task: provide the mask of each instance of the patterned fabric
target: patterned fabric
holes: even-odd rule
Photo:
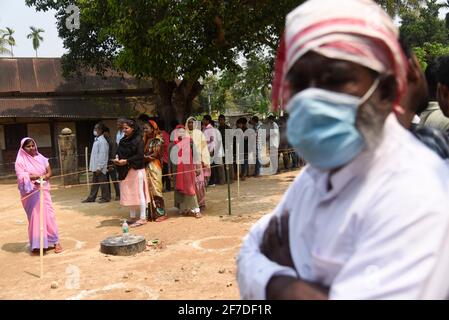
[[[381,73],[394,72],[398,85],[398,102],[406,87],[407,61],[398,42],[398,31],[391,18],[374,2],[370,0],[340,0],[337,7],[334,0],[315,0],[306,2],[295,9],[287,16],[285,33],[281,42],[275,67],[276,74],[273,83],[273,105],[275,109],[286,104],[289,98],[289,93],[286,89],[285,76],[292,66],[305,54],[312,51],[329,58],[350,61]]]
[[[152,159],[147,163],[146,170],[149,194],[149,204],[148,206],[149,212],[148,216],[149,220],[155,221],[156,219],[165,215],[165,206],[163,196],[162,171],[163,168],[162,163],[164,142],[157,124],[152,119],[149,122],[153,128],[154,132],[153,131],[154,136],[152,138],[146,139],[144,152],[147,156],[151,155]]]
[[[449,139],[448,134],[441,131],[437,129],[429,127],[425,127],[421,128],[417,128],[412,131],[415,136],[423,143],[432,150],[436,152],[442,159],[449,159]]]

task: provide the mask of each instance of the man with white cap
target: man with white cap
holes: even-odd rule
[[[299,155],[309,163],[288,190],[275,210],[255,224],[245,239],[239,255],[237,277],[242,298],[247,299],[412,299],[445,298],[449,290],[449,278],[441,277],[449,254],[449,173],[444,162],[399,124],[395,115],[402,111],[398,103],[406,88],[407,63],[398,42],[398,32],[389,16],[372,0],[311,0],[298,7],[287,16],[285,33],[280,47],[273,90],[275,105],[286,103],[289,116],[287,127],[288,139]],[[435,280],[434,271],[439,271],[440,281]]]

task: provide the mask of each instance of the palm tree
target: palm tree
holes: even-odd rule
[[[6,27],[6,32],[1,36],[4,37],[6,39],[11,48],[11,55],[13,58],[13,46],[17,45],[16,44],[16,42],[13,36],[15,30],[12,29],[8,27]]]
[[[5,30],[1,29],[0,30],[0,55],[7,54],[11,53],[10,52],[10,50],[6,47],[8,43],[7,39],[5,37]]]
[[[40,28],[38,29],[30,25],[31,33],[27,35],[27,36],[28,39],[32,39],[33,48],[36,52],[36,58],[37,56],[37,49],[39,48],[41,40],[42,41],[43,41],[43,37],[39,34],[45,32],[45,30]]]

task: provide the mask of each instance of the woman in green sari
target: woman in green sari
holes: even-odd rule
[[[149,122],[144,124],[144,157],[146,164],[146,170],[150,200],[148,207],[148,220],[153,221],[160,222],[167,219],[163,195],[162,172],[162,155],[164,142],[160,133],[159,127],[155,121],[151,120]]]

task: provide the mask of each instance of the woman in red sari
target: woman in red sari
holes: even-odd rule
[[[175,206],[180,210],[182,214],[193,215],[197,218],[201,218],[201,214],[197,199],[195,186],[196,184],[196,176],[201,174],[201,165],[195,165],[193,162],[192,151],[191,147],[193,143],[182,125],[179,125],[175,128],[173,145],[170,154],[171,161],[173,165],[173,169],[175,185],[174,200],[175,198]]]

